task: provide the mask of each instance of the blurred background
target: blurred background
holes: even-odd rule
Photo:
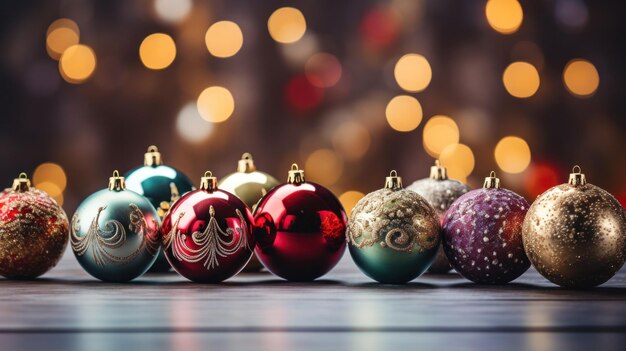
[[[448,168],[450,176],[478,188],[491,169],[496,171],[506,186],[531,200],[549,187],[565,182],[573,165],[580,164],[589,181],[609,191],[626,203],[626,135],[623,34],[626,26],[620,1],[546,0],[528,1],[506,0],[342,0],[254,1],[232,0],[137,0],[129,1],[49,0],[45,1],[2,1],[0,8],[0,186],[8,187],[19,172],[26,171],[37,186],[54,196],[70,214],[87,195],[105,186],[114,168],[124,172],[141,164],[148,145],[157,144],[166,164],[179,168],[196,182],[206,169],[220,176],[233,172],[242,153],[251,152],[258,167],[284,181],[291,163],[297,162],[310,180],[326,185],[339,196],[348,211],[364,193],[380,188],[391,168],[397,170],[406,184],[426,176],[436,157]]]

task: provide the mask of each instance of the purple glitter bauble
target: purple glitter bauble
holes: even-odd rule
[[[460,197],[450,206],[443,219],[443,243],[444,251],[454,269],[466,278],[474,282],[482,284],[505,284],[517,278],[529,268],[530,263],[525,253],[522,240],[522,225],[529,205],[523,197],[511,191],[495,187],[478,189],[469,192]]]

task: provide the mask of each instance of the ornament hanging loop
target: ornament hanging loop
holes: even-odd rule
[[[200,188],[201,189],[206,191],[211,192],[215,191],[217,188],[217,178],[213,176],[211,171],[206,171],[201,179]]]
[[[485,178],[483,185],[483,188],[493,188],[497,189],[500,188],[500,179],[496,177],[496,175],[495,171],[491,171],[489,176]]]
[[[288,177],[287,181],[288,183],[297,185],[301,184],[305,182],[304,171],[299,169],[297,164],[293,163],[289,172],[288,173]]]
[[[575,186],[584,185],[587,183],[586,179],[585,174],[581,173],[581,168],[579,165],[575,165],[572,170],[572,174],[570,172],[568,184]]]
[[[430,167],[430,178],[436,180],[444,180],[448,179],[447,173],[447,169],[444,167],[440,165],[440,161],[439,160],[435,160],[435,165]]]
[[[242,156],[238,163],[237,171],[243,173],[251,173],[257,170],[254,164],[252,156],[250,153],[246,152]]]
[[[118,170],[114,170],[112,175],[109,179],[108,189],[114,191],[121,191],[125,189],[125,178],[121,176],[120,175]]]
[[[15,178],[12,185],[12,189],[17,192],[23,192],[28,191],[31,185],[31,183],[29,179],[28,178],[26,173],[23,172],[19,174],[18,178]]]
[[[158,166],[162,164],[162,159],[161,154],[158,150],[157,146],[153,145],[150,145],[147,150],[147,151],[144,155],[144,166],[154,167]]]
[[[384,188],[395,190],[402,189],[403,187],[402,182],[402,178],[398,176],[398,175],[396,170],[392,170],[389,175],[390,176],[386,177],[385,184]]]

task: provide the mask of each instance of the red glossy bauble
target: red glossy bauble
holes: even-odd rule
[[[346,245],[346,237],[347,217],[342,206],[336,197],[327,189],[320,185],[304,181],[304,172],[297,169],[297,165],[293,165],[289,175],[288,183],[275,187],[260,200],[255,212],[255,237],[257,241],[256,255],[266,268],[274,274],[290,281],[312,281],[327,273],[336,265],[344,253]]]
[[[163,220],[162,230],[163,238],[163,248],[167,259],[173,268],[180,274],[188,279],[196,282],[209,283],[220,282],[233,276],[242,270],[251,257],[255,246],[255,242],[252,232],[252,216],[250,210],[241,200],[231,193],[217,189],[217,180],[207,172],[203,178],[199,189],[188,193],[181,197],[172,207]]]

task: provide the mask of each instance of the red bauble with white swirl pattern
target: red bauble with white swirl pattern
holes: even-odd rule
[[[203,283],[215,283],[230,278],[242,270],[251,257],[255,246],[255,242],[252,232],[252,216],[250,210],[241,200],[231,193],[217,189],[217,180],[209,174],[202,178],[202,182],[199,189],[186,194],[176,201],[163,220],[162,231],[164,252],[167,259],[171,265],[179,274],[192,281]]]

